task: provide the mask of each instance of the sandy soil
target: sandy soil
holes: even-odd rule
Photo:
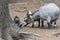
[[[28,32],[35,33],[41,36],[40,39],[43,40],[60,40],[60,20],[58,18],[57,24],[57,28],[53,28],[53,27],[50,29],[48,29],[46,21],[44,24],[45,24],[45,27],[43,28],[42,29],[37,27],[37,25],[35,25],[34,29],[33,27],[32,29],[31,24],[26,27],[22,27],[20,30],[20,32]],[[12,19],[13,20],[16,15],[20,17],[18,18],[20,18],[22,23],[24,23],[24,18],[26,15],[26,11],[24,10],[28,9],[33,12],[33,11],[37,10],[38,6],[34,8],[32,8],[36,5],[34,5],[30,3],[31,4],[25,3],[12,3],[14,4],[9,4],[9,9],[10,15]],[[31,5],[32,5],[32,6],[31,7]],[[29,7],[30,7],[30,8],[29,9]]]

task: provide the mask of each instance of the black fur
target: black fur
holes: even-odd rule
[[[18,16],[15,16],[14,21],[17,25],[18,26],[21,28],[22,25]]]

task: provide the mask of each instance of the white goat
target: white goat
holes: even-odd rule
[[[60,14],[60,8],[54,3],[48,3],[50,4],[45,4],[45,5],[41,7],[35,12],[34,13],[32,16],[29,16],[32,21],[32,25],[34,23],[34,19],[38,19],[39,18],[43,20],[46,20],[48,24],[48,28],[52,27],[51,26],[51,23],[54,22],[55,22],[55,26],[56,26],[56,22],[58,18],[58,17]],[[30,10],[29,13],[31,13]]]

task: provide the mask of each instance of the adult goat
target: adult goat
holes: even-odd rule
[[[47,3],[49,4],[45,4],[45,5],[41,7],[35,12],[34,13],[32,16],[28,15],[29,18],[28,21],[31,21],[34,26],[34,19],[36,19],[40,18],[42,20],[46,20],[48,24],[48,28],[50,28],[52,23],[54,22],[55,28],[56,26],[56,22],[58,18],[58,17],[60,14],[60,8],[54,3]],[[30,11],[29,13],[31,13]]]

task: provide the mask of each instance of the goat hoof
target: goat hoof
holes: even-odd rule
[[[34,28],[33,26],[32,28]]]
[[[32,25],[32,28],[34,28],[34,25]]]
[[[51,29],[51,25],[50,27],[47,28],[50,29]]]
[[[34,28],[34,26],[31,27]]]
[[[44,28],[44,26],[41,26],[41,28]]]

